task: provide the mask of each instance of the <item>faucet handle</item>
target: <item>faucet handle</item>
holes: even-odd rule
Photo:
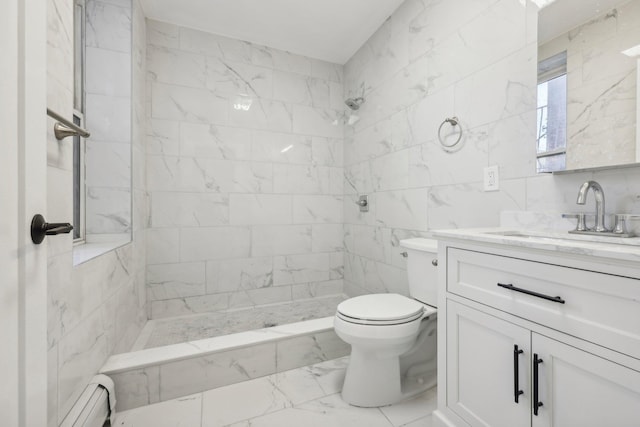
[[[587,231],[588,229],[586,225],[586,217],[589,216],[593,216],[596,214],[589,213],[585,213],[579,212],[581,213],[566,213],[562,214],[562,218],[577,218],[577,223],[575,231]]]
[[[615,220],[614,225],[612,232],[618,234],[627,234],[626,225],[626,221],[631,220],[635,220],[640,219],[640,215],[636,214],[615,214],[614,216]]]

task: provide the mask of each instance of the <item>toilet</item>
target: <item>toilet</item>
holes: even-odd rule
[[[416,238],[399,241],[407,260],[407,269],[410,297],[392,293],[363,295],[348,299],[339,304],[334,319],[334,328],[337,335],[351,346],[351,353],[342,390],[342,400],[352,405],[362,407],[375,407],[386,406],[420,393],[436,385],[437,241],[428,239]]]

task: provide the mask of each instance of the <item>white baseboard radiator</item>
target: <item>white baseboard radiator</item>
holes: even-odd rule
[[[110,426],[115,417],[115,390],[113,381],[108,377],[104,375],[97,375],[91,380],[59,427],[105,427]]]

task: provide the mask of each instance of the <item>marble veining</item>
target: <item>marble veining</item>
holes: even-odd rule
[[[640,257],[640,238],[629,238],[605,237],[585,235],[571,235],[567,233],[551,232],[505,228],[481,228],[479,229],[442,230],[434,231],[434,237],[453,238],[460,238],[472,241],[495,243],[514,246],[522,248],[540,249],[549,251],[571,253],[618,260],[631,261],[638,261]]]
[[[147,323],[143,336],[147,336],[146,341],[137,343],[135,348],[150,348],[185,342],[256,329],[268,328],[280,325],[324,317],[334,315],[337,304],[343,300],[344,296],[335,296],[309,300],[304,300],[281,304],[232,311],[218,312],[182,317],[152,320]]]
[[[344,357],[319,363],[197,393],[171,400],[118,413],[114,425],[128,427],[141,425],[168,426],[183,425],[193,427],[233,426],[238,427],[261,426],[330,426],[429,427],[433,426],[432,413],[436,407],[436,389],[431,389],[413,398],[383,408],[357,408],[344,403],[339,395],[348,359]],[[247,400],[251,401],[252,405],[246,405]]]
[[[342,293],[342,248],[340,230],[343,219],[343,124],[336,119],[345,107],[343,103],[342,66],[300,56],[268,47],[174,25],[147,20],[147,100],[149,108],[147,120],[146,185],[150,194],[147,291],[151,319],[218,312]]]

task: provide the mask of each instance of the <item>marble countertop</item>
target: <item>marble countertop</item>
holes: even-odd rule
[[[612,258],[617,260],[640,261],[640,237],[626,238],[568,234],[568,233],[537,231],[512,228],[495,228],[460,229],[442,230],[433,230],[433,237],[439,240],[452,239],[506,245],[521,248],[527,248],[606,258]]]

